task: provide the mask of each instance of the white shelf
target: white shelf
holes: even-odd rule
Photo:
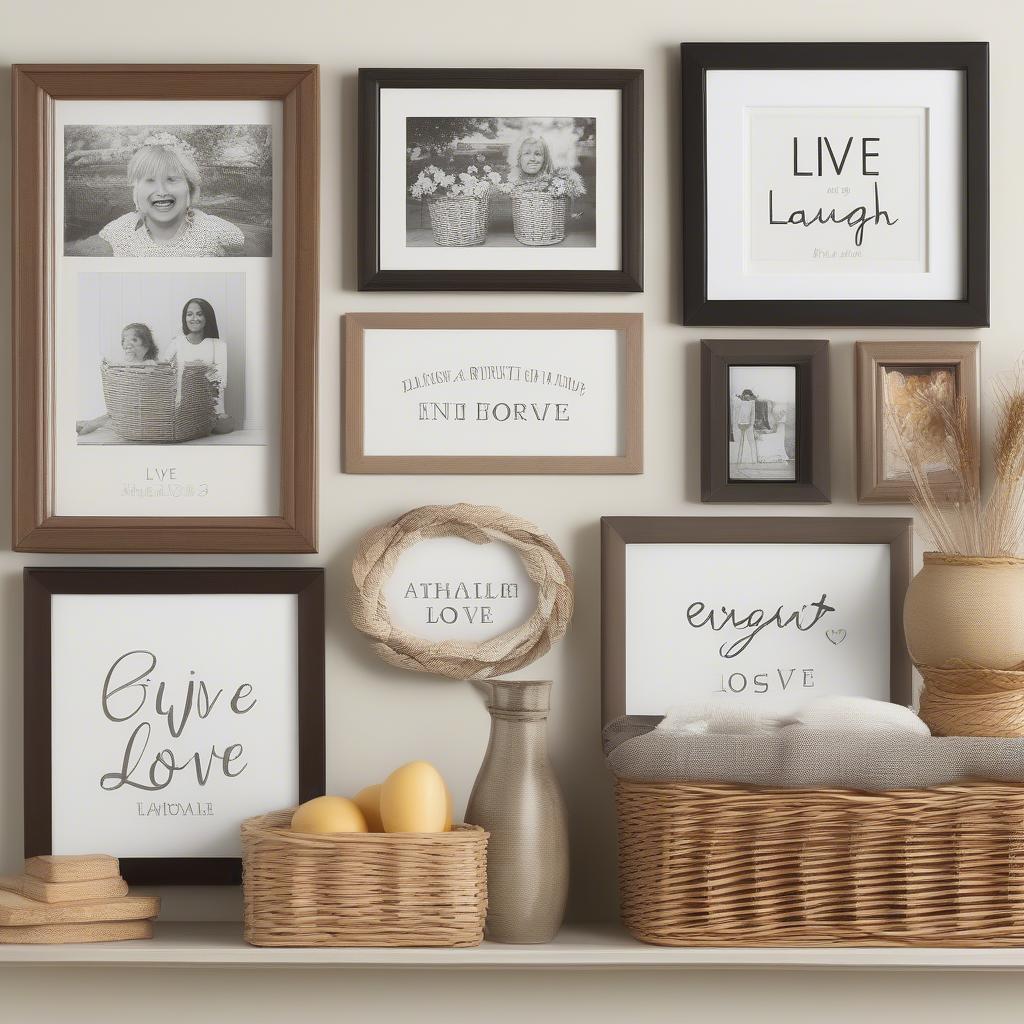
[[[577,968],[767,968],[919,970],[1024,970],[1024,949],[866,948],[672,948],[651,946],[633,941],[621,928],[612,925],[566,926],[553,943],[531,947],[488,943],[472,949],[380,949],[376,948],[274,949],[251,947],[243,941],[239,924],[157,922],[154,940],[49,946],[31,945],[0,945],[0,964],[173,964],[200,967],[249,966],[267,967],[446,968],[572,969]]]

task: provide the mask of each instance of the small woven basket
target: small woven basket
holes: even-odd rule
[[[469,246],[483,244],[487,236],[488,202],[486,197],[464,196],[453,198],[443,198],[428,200],[428,206],[432,231],[435,243],[440,246]]]
[[[467,947],[481,944],[487,904],[486,855],[488,833],[476,826],[460,825],[449,832],[425,834],[356,833],[319,835],[293,832],[288,828],[294,808],[248,819],[242,825],[244,914],[244,938],[254,946],[307,947],[365,946],[370,947]]]
[[[1024,785],[974,781],[925,789],[875,792],[834,789],[797,790],[716,783],[646,782],[618,779],[615,784],[618,815],[620,901],[624,926],[637,940],[665,946],[1017,946],[1024,943]]]
[[[179,402],[177,369],[175,363],[119,364],[104,362],[101,371],[103,393],[112,428],[119,436],[127,440],[151,443],[180,443],[209,435],[215,423],[218,385],[208,379],[208,367],[199,363],[186,363],[182,370],[181,393]]]
[[[545,246],[557,244],[564,240],[568,201],[566,197],[536,191],[516,190],[512,196],[513,229],[516,240],[525,245],[534,246]]]

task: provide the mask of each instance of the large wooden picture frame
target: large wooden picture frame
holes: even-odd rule
[[[13,68],[13,244],[15,252],[13,290],[13,548],[20,551],[81,552],[314,552],[317,548],[317,385],[319,174],[319,77],[317,65],[20,65]],[[55,112],[62,100],[108,101],[277,101],[282,115],[279,258],[281,270],[279,492],[276,515],[56,515],[54,363],[59,327],[54,295],[56,268],[61,255],[55,244],[54,162],[63,158],[60,140],[55,139]]]
[[[87,804],[98,799],[119,800],[114,811],[95,810],[108,826],[93,822],[85,842],[94,842],[95,850],[119,856],[122,875],[133,884],[240,884],[241,862],[239,857],[163,854],[159,818],[173,816],[177,828],[204,813],[195,801],[214,800],[208,809],[220,829],[217,842],[225,842],[223,819],[239,815],[239,784],[252,814],[271,810],[265,788],[248,780],[259,771],[262,781],[293,777],[295,789],[278,797],[284,807],[322,795],[325,784],[324,667],[324,571],[318,568],[111,569],[84,568],[29,568],[24,571],[24,767],[25,855],[94,851],[54,849],[55,759],[66,754],[85,760],[61,769],[63,779],[82,780],[84,796],[74,809],[88,820]],[[261,640],[273,654],[275,639],[295,655],[282,656],[280,675],[268,666],[266,678],[207,670],[213,646],[227,651],[227,666],[247,642],[244,623],[260,597],[295,597],[295,609],[264,617],[274,628],[262,630]],[[145,604],[185,595],[192,606],[209,594],[223,613],[240,616],[236,629],[225,620],[220,640],[196,640],[156,617]],[[88,613],[82,603],[55,618],[55,602],[68,595],[96,601],[127,596],[138,613],[100,623],[96,651],[64,650],[68,623]],[[259,730],[273,729],[279,719],[283,732],[239,752],[246,765],[226,780],[218,796],[204,796],[214,786],[196,782],[200,770],[219,775],[221,757],[239,737],[239,714],[274,700],[282,712],[260,720]],[[139,640],[154,641],[161,662],[143,681],[131,682],[133,673],[90,672],[114,651],[140,657]],[[133,781],[102,797],[98,775],[83,767],[96,745],[101,745],[102,771],[130,773]],[[148,765],[155,757],[183,763],[167,788],[147,793]],[[82,700],[83,713],[72,719],[79,732],[76,744],[66,745],[69,711],[58,724],[61,708]],[[154,850],[153,854],[125,856],[116,846],[121,831]],[[155,826],[143,834],[124,825],[147,812]],[[186,665],[195,656],[195,677],[173,672],[164,659]],[[236,705],[234,689],[251,682]],[[210,685],[205,693],[192,689],[197,679]],[[139,749],[152,732],[144,764]],[[131,732],[141,723],[145,733],[140,739]],[[210,840],[198,833],[200,849]],[[216,732],[205,732],[208,717]],[[212,737],[218,756],[210,758]],[[107,695],[117,704],[107,711]],[[90,627],[78,625],[76,636]]]
[[[829,349],[827,340],[714,340],[701,341],[701,498],[704,503],[826,503],[830,501],[829,384]],[[754,467],[746,479],[733,469],[738,444],[730,436],[739,429],[732,422],[737,410],[737,387],[734,383],[734,373],[773,372],[765,368],[792,370],[786,404],[776,404],[779,415],[763,425],[773,427],[773,435],[786,435],[786,443],[796,447],[783,461],[785,472],[773,473],[773,466]],[[759,479],[756,470],[762,467],[768,475]],[[755,408],[762,415],[761,393]],[[759,424],[754,423],[748,432],[753,436]],[[752,439],[753,451],[757,451],[757,441]]]
[[[402,291],[641,291],[643,287],[643,71],[628,69],[497,69],[489,68],[421,69],[362,68],[359,72],[359,289]],[[500,96],[519,90],[548,90],[557,95],[618,93],[614,107],[618,144],[605,158],[619,166],[605,178],[617,180],[617,194],[608,208],[619,223],[603,230],[614,237],[618,254],[617,266],[598,267],[583,260],[556,259],[548,269],[535,269],[562,245],[556,241],[535,241],[511,263],[484,262],[480,254],[488,250],[475,234],[472,241],[445,241],[446,259],[413,267],[388,265],[387,211],[382,209],[381,179],[392,171],[398,184],[388,195],[401,202],[406,169],[389,168],[382,151],[382,114],[385,94],[403,91],[427,101],[433,92],[439,104],[429,112],[435,117],[441,113],[445,90],[472,97],[482,114],[546,115],[532,100],[525,111],[518,102],[507,108],[499,103],[492,112],[484,100],[489,92]],[[404,136],[388,148],[392,157],[412,152]],[[460,106],[445,114],[473,114]],[[494,219],[484,203],[483,223]],[[561,115],[576,113],[561,104]],[[452,172],[462,171],[463,163],[453,164]],[[455,261],[451,256],[469,253]]]
[[[857,380],[857,446],[858,500],[863,503],[910,503],[915,488],[908,475],[893,479],[885,470],[887,427],[884,408],[884,375],[892,371],[924,381],[946,370],[952,389],[951,399],[965,401],[974,450],[980,451],[980,411],[979,342],[882,341],[878,342],[858,342],[856,346]],[[939,501],[953,501],[962,496],[953,473],[947,468],[928,472],[929,482]],[[941,432],[931,444],[939,458],[944,445]],[[979,467],[975,459],[975,474]]]
[[[352,313],[344,317],[345,407],[344,469],[347,473],[513,474],[634,474],[643,472],[643,319],[641,314],[570,313]],[[406,438],[419,442],[438,418],[451,419],[454,406],[464,421],[462,441],[484,449],[509,431],[540,429],[557,432],[532,443],[535,454],[471,454],[447,452],[443,441],[428,453],[380,454],[366,451],[366,417],[373,414],[390,422],[403,421]],[[387,337],[424,335],[415,346],[415,361],[409,364],[377,355],[375,366],[386,365],[394,391],[368,393],[367,345],[376,332],[388,332]],[[449,366],[431,352],[439,336],[464,352],[470,344],[474,363],[500,362],[494,368],[497,381],[475,385],[467,379],[476,370],[463,362]],[[614,437],[607,454],[548,454],[558,442],[557,433],[574,427],[581,446],[591,445],[598,428],[609,424]],[[608,341],[612,354],[599,359],[589,377],[588,351]],[[538,350],[527,356],[517,346],[516,338],[529,340],[536,333]],[[558,347],[563,335],[571,342],[573,363]],[[416,376],[425,364],[437,372],[428,380]],[[491,440],[479,432],[490,428],[497,432]],[[601,381],[599,366],[615,379]],[[600,402],[596,411],[585,408],[588,403]],[[495,344],[508,337],[507,345]],[[482,346],[493,354],[485,357]]]
[[[987,326],[989,319],[989,60],[987,42],[906,42],[832,43],[682,43],[683,270],[681,275],[683,324],[717,326],[859,326],[954,327]],[[755,275],[745,268],[751,265],[750,175],[730,177],[728,167],[739,167],[738,152],[752,153],[753,129],[741,127],[753,109],[773,118],[786,107],[810,109],[810,90],[815,89],[813,106],[836,113],[859,107],[916,110],[926,147],[924,203],[928,240],[915,255],[916,269],[885,284],[885,274],[862,274],[868,283],[861,287],[850,279],[864,268],[860,238],[847,253],[847,243],[818,233],[807,237],[817,259],[858,260],[856,269],[821,287],[797,260],[789,270],[781,253],[770,273]],[[825,221],[834,212],[838,224],[852,211],[824,189],[808,206],[772,212],[766,202],[755,207],[770,224],[814,226],[820,200]],[[823,182],[821,166],[796,165],[796,143],[780,131],[779,142],[803,183]],[[910,171],[909,162],[897,156],[893,145],[886,173],[872,162],[865,175]],[[941,157],[930,151],[940,121],[950,140]],[[934,212],[930,206],[940,180],[948,184],[948,203]],[[939,254],[950,263],[941,288],[927,277],[934,272]],[[933,76],[948,72],[959,75],[955,93]],[[866,198],[862,208],[869,219],[878,215],[880,205]],[[841,148],[849,133],[837,122],[833,140]],[[823,114],[813,132],[827,138],[830,128]],[[855,162],[836,157],[835,166],[852,171]],[[724,99],[719,118],[711,94]],[[863,151],[874,158],[876,139]],[[883,205],[892,192],[882,186]],[[781,176],[763,180],[778,186]],[[884,75],[905,77],[885,83]],[[786,220],[803,212],[804,220]]]
[[[629,599],[627,553],[632,545],[654,545],[664,548],[691,545],[741,545],[750,579],[764,582],[756,564],[753,546],[786,545],[786,579],[801,572],[800,545],[884,545],[888,547],[888,610],[879,609],[879,622],[888,632],[888,650],[884,654],[889,676],[879,687],[872,678],[861,682],[873,685],[891,701],[909,705],[912,699],[912,667],[902,628],[903,600],[912,575],[912,519],[881,517],[734,518],[704,517],[603,517],[602,522],[602,724],[630,713],[627,692],[630,635],[635,647],[638,634],[627,626],[628,616],[642,613]],[[704,597],[703,582],[692,571],[683,576],[669,566],[665,550],[659,550],[655,562],[656,587],[670,587],[681,578],[694,585],[694,598]],[[673,643],[686,621],[687,608],[671,606],[672,625],[657,632],[661,642]],[[703,689],[690,695],[684,686],[665,696],[664,705],[643,714],[664,714],[669,704],[686,700],[689,695],[699,700],[708,680],[702,680]],[[673,663],[680,680],[689,682],[696,668],[684,658]],[[828,637],[837,651],[847,639],[845,627]],[[827,555],[817,548],[809,564],[819,572]],[[736,579],[736,597],[750,601],[750,587]],[[878,640],[870,634],[849,638],[869,649]],[[650,671],[643,678],[661,687],[665,680]],[[663,595],[654,593],[652,607],[663,606]],[[832,624],[838,627],[848,625],[840,615]],[[771,664],[758,664],[758,668],[770,670]],[[804,639],[813,633],[792,634]],[[819,639],[827,651],[830,643]]]

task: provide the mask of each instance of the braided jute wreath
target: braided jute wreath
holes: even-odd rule
[[[395,520],[369,530],[360,541],[352,567],[354,586],[350,604],[353,625],[372,639],[375,652],[386,662],[405,669],[433,673],[457,679],[489,679],[531,664],[564,635],[573,611],[573,577],[571,568],[552,540],[530,522],[495,507],[457,504],[448,506],[423,506],[410,511]],[[499,541],[517,550],[530,580],[537,585],[537,605],[528,619],[516,628],[480,643],[450,639],[435,643],[397,628],[391,621],[384,588],[403,552],[425,539],[457,537],[479,545]]]

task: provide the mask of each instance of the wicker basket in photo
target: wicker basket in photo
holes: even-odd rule
[[[186,363],[182,370],[181,393],[179,402],[177,371],[175,363],[117,364],[104,362],[101,369],[103,394],[113,430],[125,440],[152,443],[179,443],[209,435],[216,420],[217,385],[208,379],[208,368],[201,363]]]
[[[916,790],[862,791],[834,789],[794,790],[715,783],[646,782],[617,779],[621,914],[627,930],[640,941],[667,946],[1016,946],[1024,944],[1024,785],[974,781]]]
[[[488,201],[486,197],[462,196],[453,198],[442,198],[427,200],[433,237],[436,244],[440,246],[470,246],[483,244],[487,235],[488,211]]]
[[[542,246],[557,244],[564,240],[568,201],[566,197],[537,191],[515,190],[512,195],[513,230],[516,240],[525,245]]]
[[[446,833],[414,834],[359,833],[316,835],[289,831],[293,808],[245,820],[242,826],[244,913],[244,938],[255,946],[314,947],[366,946],[371,947],[470,947],[482,942],[487,903],[486,856],[488,833],[476,826],[460,825]]]

